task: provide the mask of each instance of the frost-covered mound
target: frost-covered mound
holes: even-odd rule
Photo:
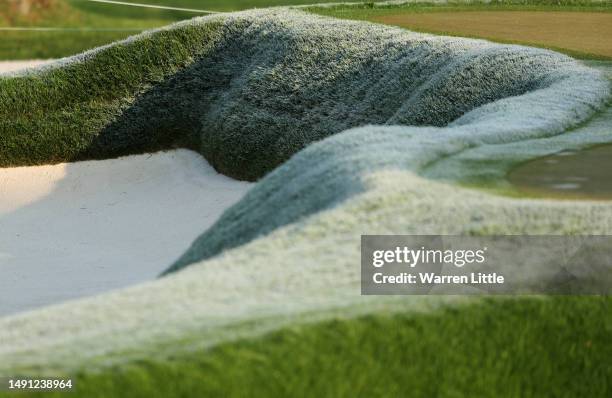
[[[347,200],[343,204],[278,229],[241,247],[153,281],[119,291],[0,319],[0,374],[50,374],[124,363],[144,358],[168,359],[178,352],[188,352],[242,336],[249,336],[292,323],[394,310],[425,311],[450,302],[463,302],[466,298],[437,296],[360,296],[360,234],[612,234],[612,203],[581,203],[503,198],[424,179],[404,171],[381,171],[364,175],[363,180],[366,191]],[[545,281],[546,275],[534,275]]]
[[[258,179],[310,143],[354,127],[366,124],[393,125],[438,126],[511,122],[509,129],[545,129],[554,133],[583,117],[601,100],[601,83],[593,72],[576,66],[575,61],[551,52],[521,47],[502,46],[482,41],[430,36],[368,24],[324,19],[303,14],[259,12],[231,16],[226,19],[221,42],[208,54],[143,96],[109,128],[130,131],[135,124],[141,127],[142,133],[189,120],[199,138],[200,151],[220,172],[241,179]],[[475,109],[498,100],[541,90],[545,93],[508,100],[493,107],[466,114]],[[172,103],[172,113],[159,115],[155,111],[164,108]],[[531,115],[537,115],[538,123],[527,126]]]
[[[238,179],[257,180],[309,144],[345,130],[367,124],[453,127],[444,133],[462,135],[475,133],[492,135],[473,140],[495,142],[559,132],[587,117],[600,103],[608,87],[599,75],[565,56],[545,50],[495,44],[485,41],[434,36],[366,23],[337,20],[289,10],[261,10],[199,18],[96,50],[34,73],[0,80],[0,117],[0,166],[106,157],[179,145],[197,148],[218,171]]]
[[[557,135],[587,119],[609,96],[609,82],[597,71],[584,67],[571,58],[545,50],[465,39],[420,34],[385,26],[320,17],[297,11],[279,9],[252,11],[198,18],[78,56],[41,70],[1,80],[0,116],[0,164],[9,165],[95,158],[159,149],[177,145],[195,148],[220,172],[239,179],[257,180],[312,143],[338,133],[337,137],[312,146],[264,179],[246,198],[201,238],[173,269],[245,242],[316,211],[327,208],[362,190],[362,173],[389,167],[421,172],[439,160],[479,146],[506,143]],[[454,167],[436,172],[441,178],[461,168]]]
[[[338,132],[342,133],[304,150],[263,179],[239,204],[226,213],[220,221],[197,240],[193,246],[170,270],[176,270],[189,263],[209,257],[339,202],[364,189],[361,180],[364,173],[387,168],[421,171],[440,160],[478,146],[507,143],[557,135],[586,119],[605,102],[609,93],[609,82],[597,72],[582,66],[572,59],[549,51],[516,46],[504,46],[482,41],[422,35],[391,28],[351,22],[319,19],[299,14],[281,19],[260,13],[238,34],[231,55],[232,60],[247,56],[251,63],[239,72],[240,80],[216,100],[211,116],[203,116],[202,152],[215,166],[227,174],[243,178],[258,177],[308,143]],[[282,45],[259,39],[263,30],[264,37],[282,31]],[[369,126],[347,131],[351,126]]]

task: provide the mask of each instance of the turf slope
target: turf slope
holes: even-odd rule
[[[520,129],[523,139],[532,131],[544,130],[551,135],[576,124],[601,106],[609,85],[599,74],[553,52],[515,46],[502,46],[483,41],[438,37],[356,22],[336,21],[293,11],[277,10],[215,16],[179,24],[67,60],[42,72],[2,80],[0,103],[1,126],[0,165],[9,166],[114,156],[185,144],[199,150],[218,171],[238,179],[257,180],[309,144],[345,130],[366,124],[428,126],[445,126],[451,123],[466,136],[502,123],[508,131],[491,133],[490,142],[515,140]],[[518,126],[515,115],[525,112]]]
[[[474,150],[487,160],[493,175],[512,163],[495,164],[494,150],[531,141],[551,141],[558,146],[582,145],[581,139],[569,140],[563,133],[601,115],[610,97],[610,82],[604,74],[554,52],[475,40],[439,37],[358,22],[340,21],[287,10],[263,10],[201,18],[152,32],[34,71],[1,79],[0,112],[18,117],[2,118],[0,160],[7,165],[112,156],[180,145],[198,149],[217,169],[230,176],[260,181],[180,258],[163,278],[116,292],[0,319],[0,372],[66,372],[145,359],[161,359],[243,336],[250,336],[294,322],[383,311],[417,312],[467,300],[449,297],[363,297],[359,295],[359,234],[364,233],[467,234],[612,234],[612,205],[606,203],[536,200],[505,198],[426,178],[431,172],[438,179],[469,180],[477,168],[471,168]],[[607,299],[568,299],[577,306],[608,306]],[[536,281],[549,277],[545,272],[533,276]],[[525,150],[518,157],[538,156]],[[505,306],[503,300],[495,303],[500,312]]]

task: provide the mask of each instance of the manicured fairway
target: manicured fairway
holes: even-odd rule
[[[450,35],[485,38],[496,41],[513,42],[557,49],[571,54],[587,56],[591,58],[612,58],[612,13],[599,12],[535,11],[465,11],[457,12],[408,13],[403,12],[395,15],[385,15],[372,18],[373,21],[399,26],[414,30]]]

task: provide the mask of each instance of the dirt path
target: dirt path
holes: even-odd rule
[[[406,13],[372,18],[374,21],[427,32],[485,38],[493,40],[514,42],[567,50],[571,52],[612,58],[612,13],[582,12],[507,11],[466,11],[456,12]]]

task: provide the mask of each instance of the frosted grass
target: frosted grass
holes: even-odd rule
[[[280,163],[302,147],[335,133],[333,137],[308,147],[266,176],[235,206],[227,211],[217,224],[203,234],[172,267],[171,271],[237,246],[319,211],[329,208],[364,190],[361,175],[376,170],[392,168],[420,173],[451,157],[460,159],[461,153],[495,145],[507,144],[556,136],[578,125],[602,108],[610,95],[610,83],[603,74],[563,55],[546,50],[517,46],[500,45],[484,41],[424,35],[376,25],[318,18],[307,15],[277,11],[272,14],[260,13],[236,14],[236,24],[241,25],[245,14],[250,17],[248,28],[239,30],[230,58],[236,60],[252,44],[254,53],[245,72],[238,62],[239,78],[210,107],[212,114],[202,118],[204,138],[203,153],[220,170],[230,175],[245,176],[261,165],[261,174],[270,165]],[[268,36],[279,29],[288,43],[282,45],[283,56],[278,58],[278,46],[257,39],[263,30]],[[436,176],[443,179],[461,173],[462,165],[455,163],[450,168],[436,167]]]

